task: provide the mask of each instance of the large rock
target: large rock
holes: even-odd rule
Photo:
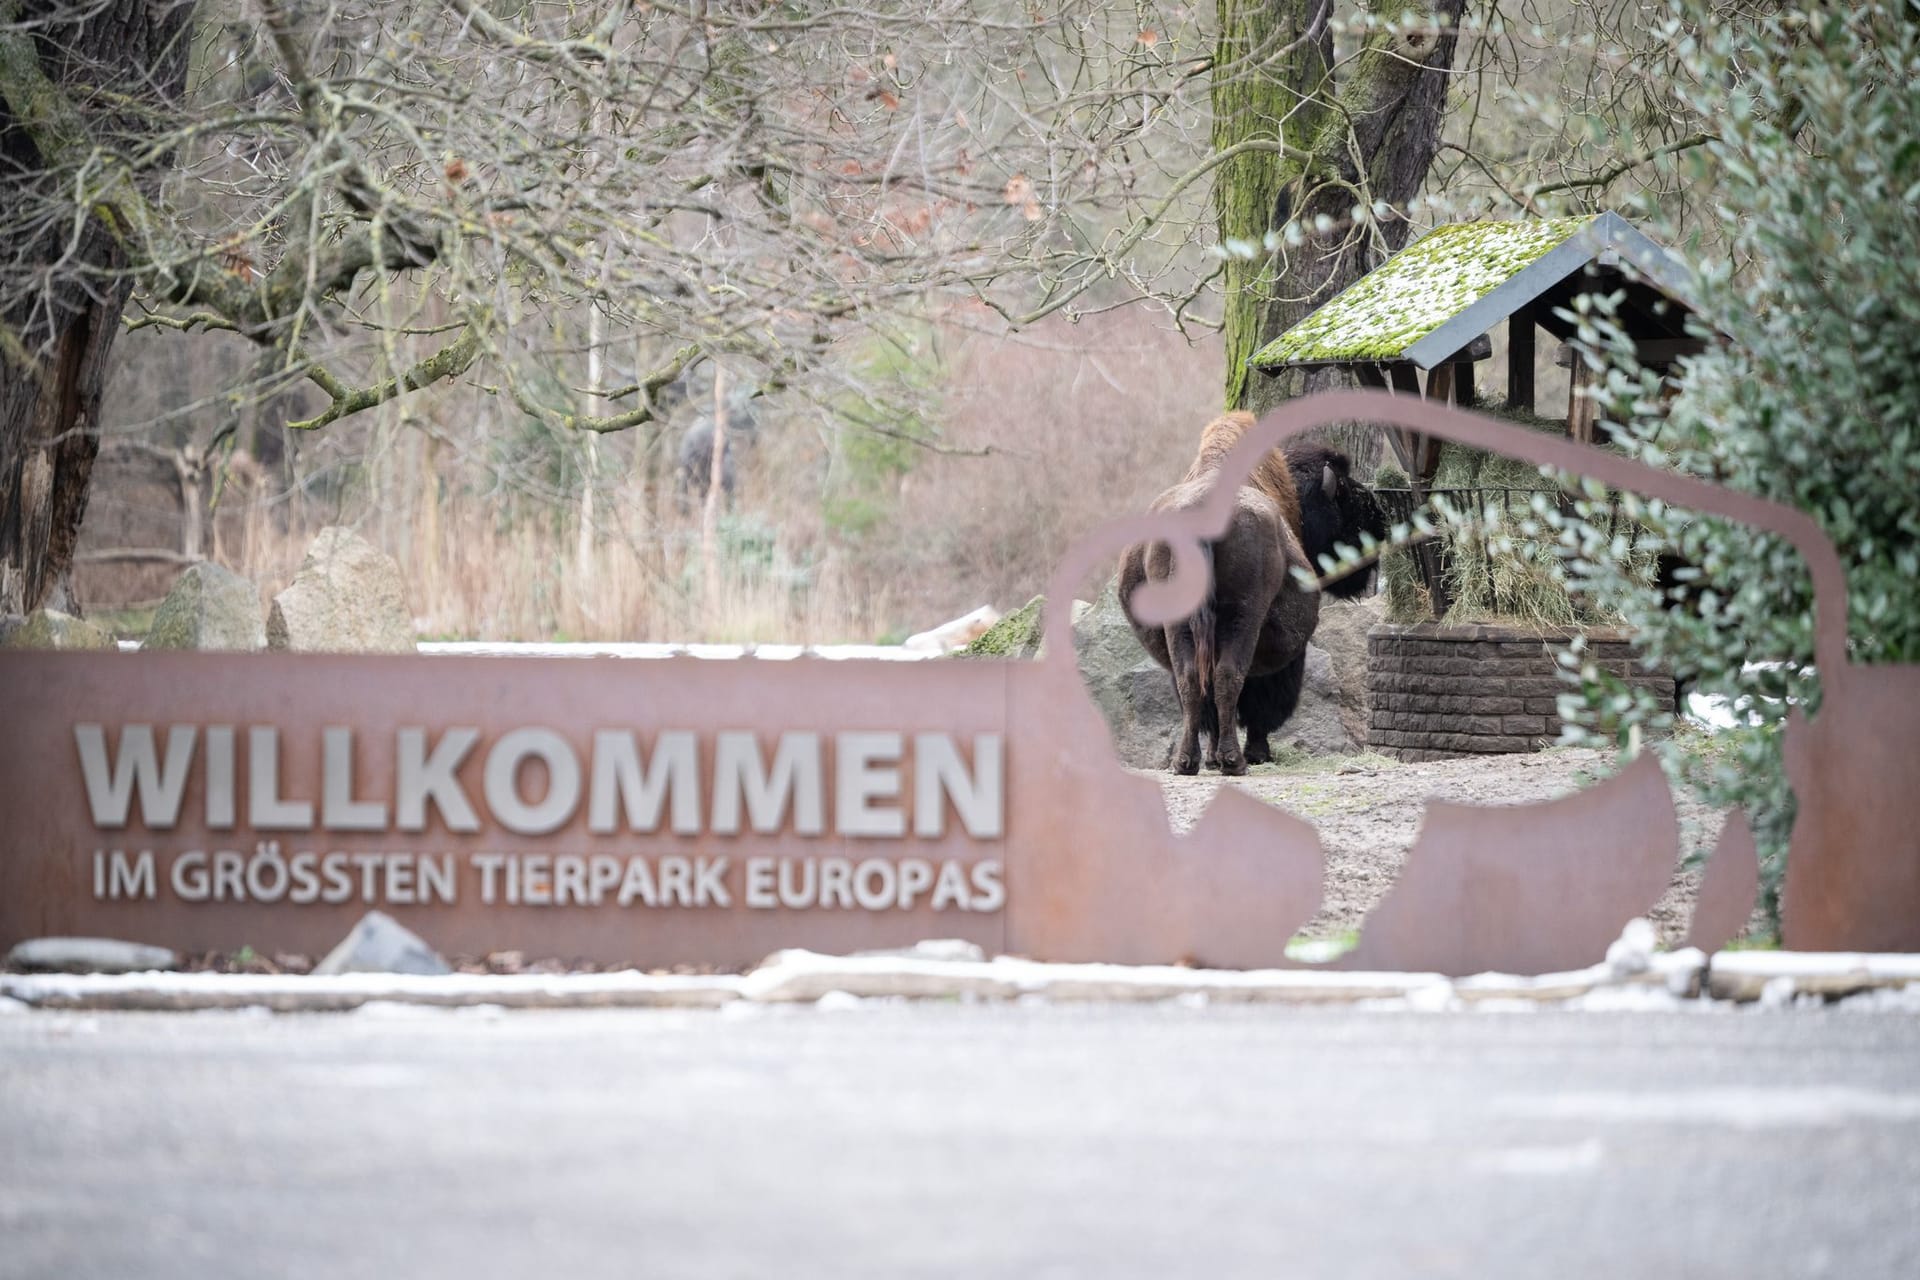
[[[180,575],[156,613],[142,647],[146,649],[253,651],[266,647],[261,597],[255,584],[216,564],[202,562],[191,565]]]
[[[1270,738],[1270,744],[1276,751],[1285,746],[1315,755],[1350,754],[1360,749],[1346,723],[1340,684],[1336,678],[1334,662],[1328,652],[1317,644],[1308,644],[1302,691],[1296,709],[1279,731]]]
[[[81,650],[114,649],[117,642],[109,633],[89,621],[52,609],[41,609],[35,611],[7,630],[1,643],[7,648]]]
[[[967,658],[976,657],[1022,659],[1033,659],[1039,654],[1043,597],[1037,595],[1027,603],[999,620],[957,652],[956,656]]]
[[[1385,597],[1372,594],[1357,600],[1324,599],[1312,643],[1325,650],[1330,659],[1342,722],[1351,741],[1364,746],[1371,718],[1367,676],[1368,630],[1385,619]]]
[[[275,597],[266,624],[266,640],[270,649],[333,652],[412,652],[415,646],[397,562],[349,529],[335,526],[321,530],[293,582]]]
[[[359,972],[441,975],[452,972],[447,962],[424,941],[382,912],[369,910],[350,932],[313,970],[314,975],[334,975]]]
[[[1121,762],[1135,768],[1166,768],[1181,722],[1181,712],[1170,674],[1147,657],[1119,605],[1114,583],[1110,581],[1090,608],[1082,614],[1074,627],[1079,669],[1089,694],[1108,724]]]

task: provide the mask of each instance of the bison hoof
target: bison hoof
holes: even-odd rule
[[[1219,767],[1221,774],[1227,776],[1240,776],[1246,774],[1248,767],[1248,760],[1238,755],[1221,759]]]
[[[1264,739],[1253,739],[1248,742],[1245,752],[1246,762],[1250,765],[1266,764],[1271,762],[1272,757],[1269,745]]]
[[[1199,764],[1194,756],[1183,755],[1176,758],[1174,762],[1174,770],[1178,773],[1184,775],[1196,775],[1199,771]]]

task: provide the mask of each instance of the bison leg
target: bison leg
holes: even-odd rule
[[[1264,763],[1272,759],[1267,737],[1283,725],[1296,708],[1303,683],[1305,658],[1304,654],[1274,673],[1247,678],[1237,707],[1247,730],[1247,757],[1250,763]]]
[[[1208,720],[1208,693],[1194,656],[1191,638],[1181,630],[1169,629],[1168,644],[1176,690],[1181,705],[1183,718],[1180,740],[1174,754],[1173,769],[1180,774],[1193,775],[1199,771],[1201,760],[1200,735]]]
[[[1257,620],[1241,619],[1223,622],[1221,628],[1221,654],[1215,673],[1211,707],[1218,725],[1216,738],[1220,773],[1231,776],[1243,775],[1247,770],[1249,760],[1241,749],[1238,708],[1258,639]]]
[[[1249,761],[1241,749],[1236,708],[1244,676],[1239,669],[1229,668],[1224,665],[1216,674],[1213,705],[1220,725],[1216,740],[1219,770],[1223,775],[1236,776],[1246,774]]]
[[[1267,735],[1254,732],[1250,722],[1247,722],[1247,733],[1244,751],[1246,763],[1250,766],[1270,763],[1272,759],[1271,750]]]

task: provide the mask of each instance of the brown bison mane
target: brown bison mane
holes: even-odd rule
[[[1254,414],[1234,410],[1217,417],[1204,428],[1198,452],[1182,483],[1211,478],[1218,471],[1228,455],[1255,423]],[[1302,525],[1300,500],[1293,472],[1282,448],[1275,448],[1263,456],[1245,483],[1273,499],[1290,529],[1299,537]]]

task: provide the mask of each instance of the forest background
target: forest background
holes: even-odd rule
[[[70,578],[74,602],[133,631],[183,563],[208,556],[276,591],[320,526],[350,524],[400,560],[423,636],[497,639],[891,640],[988,602],[1006,610],[1033,595],[1074,536],[1143,504],[1179,475],[1207,418],[1303,389],[1243,373],[1243,355],[1423,229],[1452,220],[1621,209],[1695,256],[1719,253],[1701,111],[1675,90],[1686,32],[1745,12],[1567,0],[1392,3],[765,5],[206,2],[171,32],[184,74],[138,129],[151,156],[141,259],[100,400],[97,459]],[[54,32],[117,6],[12,3],[0,32]],[[1565,375],[1540,351],[1541,403],[1564,401]],[[1349,439],[1368,471],[1379,449],[1363,431]],[[4,278],[12,301],[35,282],[23,268]]]

